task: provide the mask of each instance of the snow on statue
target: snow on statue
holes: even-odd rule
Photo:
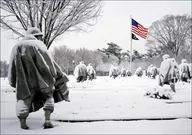
[[[111,65],[109,72],[109,77],[113,77],[115,80],[116,76],[117,78],[119,74],[119,71],[118,67],[112,66]]]
[[[84,65],[84,61],[82,61],[75,67],[74,74],[75,78],[77,81],[78,82],[83,82],[87,80],[87,76],[88,72],[87,74],[87,68],[85,64]]]
[[[132,74],[131,70],[127,69],[126,72],[126,76],[132,76]]]
[[[97,79],[96,78],[96,73],[94,69],[95,68],[93,68],[91,63],[89,63],[87,67],[88,79],[89,80]]]
[[[153,79],[155,79],[158,73],[158,70],[156,66],[152,64],[148,67],[147,72],[147,76]]]
[[[183,62],[179,65],[179,69],[180,77],[181,81],[185,82],[189,82],[187,81],[191,78],[190,73],[190,69],[189,64],[188,64],[186,59],[182,59],[181,62]]]
[[[163,55],[163,61],[161,62],[159,76],[159,85],[162,86],[165,84],[171,85],[170,86],[173,92],[176,92],[175,87],[175,82],[176,82],[178,78],[177,77],[178,66],[175,60],[171,58],[170,57],[168,54],[164,54],[166,55]]]
[[[43,109],[45,112],[45,117],[44,128],[54,128],[50,120],[51,113],[54,111],[54,102],[59,102],[64,100],[69,102],[69,93],[67,85],[68,79],[67,75],[62,72],[60,68],[50,56],[45,45],[41,40],[43,35],[38,28],[33,27],[28,30],[25,37],[17,44],[13,47],[12,51],[12,55],[10,59],[9,73],[8,76],[9,80],[9,84],[16,89],[16,99],[17,97],[16,109],[17,117],[19,118],[22,129],[26,129],[30,128],[26,124],[26,120],[30,112],[34,112],[38,110],[43,107]]]
[[[123,68],[121,70],[121,77],[125,77],[126,75],[126,70],[127,69]]]
[[[141,67],[138,67],[135,72],[135,73],[138,77],[142,77],[143,73],[143,71]]]

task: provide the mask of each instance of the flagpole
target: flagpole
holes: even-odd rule
[[[132,73],[132,16],[130,14],[131,21],[131,25],[130,29],[131,27],[130,35],[131,39],[130,40],[130,54],[131,52],[130,59],[130,70]]]

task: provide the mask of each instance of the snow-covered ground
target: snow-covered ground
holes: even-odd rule
[[[15,107],[16,99],[14,89],[9,86],[7,79],[1,79],[1,134],[87,134],[135,134],[188,134],[192,134],[191,107],[191,83],[186,83],[184,84],[180,82],[176,83],[176,93],[171,93],[172,97],[171,100],[156,99],[143,96],[147,91],[157,87],[157,80],[153,80],[146,77],[139,78],[135,76],[124,78],[113,79],[108,77],[97,77],[97,79],[92,81],[88,81],[81,83],[76,83],[73,76],[69,76],[70,80],[68,84],[70,91],[70,96],[71,102],[62,102],[55,104],[55,110],[51,117],[55,126],[53,129],[43,129],[44,113],[42,109],[36,112],[30,114],[27,120],[27,123],[31,130],[24,130],[20,129],[19,121],[16,116]],[[169,86],[164,85],[164,88],[170,90]],[[166,103],[166,101],[174,101],[171,103]]]

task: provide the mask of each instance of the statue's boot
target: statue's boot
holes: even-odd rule
[[[45,121],[43,127],[44,125],[44,129],[53,128],[54,127],[51,122],[50,119],[51,111],[49,110],[45,110]]]
[[[26,124],[26,118],[19,118],[20,122],[20,125],[21,129],[29,129],[29,128]]]

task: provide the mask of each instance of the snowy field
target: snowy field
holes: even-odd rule
[[[191,83],[184,83],[180,82],[176,83],[176,93],[171,93],[173,99],[167,100],[150,98],[145,96],[146,91],[151,90],[157,86],[157,80],[153,80],[146,77],[139,78],[135,76],[124,78],[113,79],[108,77],[97,77],[97,79],[92,81],[88,81],[81,83],[76,83],[73,76],[69,76],[70,80],[68,84],[70,92],[70,96],[71,102],[62,102],[55,104],[55,110],[52,115],[53,123],[55,127],[51,129],[43,129],[44,113],[42,109],[36,112],[30,114],[27,120],[27,123],[31,130],[24,130],[20,129],[19,121],[16,116],[15,107],[16,99],[14,89],[9,86],[7,79],[1,79],[1,134],[192,134],[192,124],[191,117],[192,119],[191,108]],[[165,89],[170,89],[169,86],[164,85]],[[166,101],[172,101],[171,103],[167,103]]]

